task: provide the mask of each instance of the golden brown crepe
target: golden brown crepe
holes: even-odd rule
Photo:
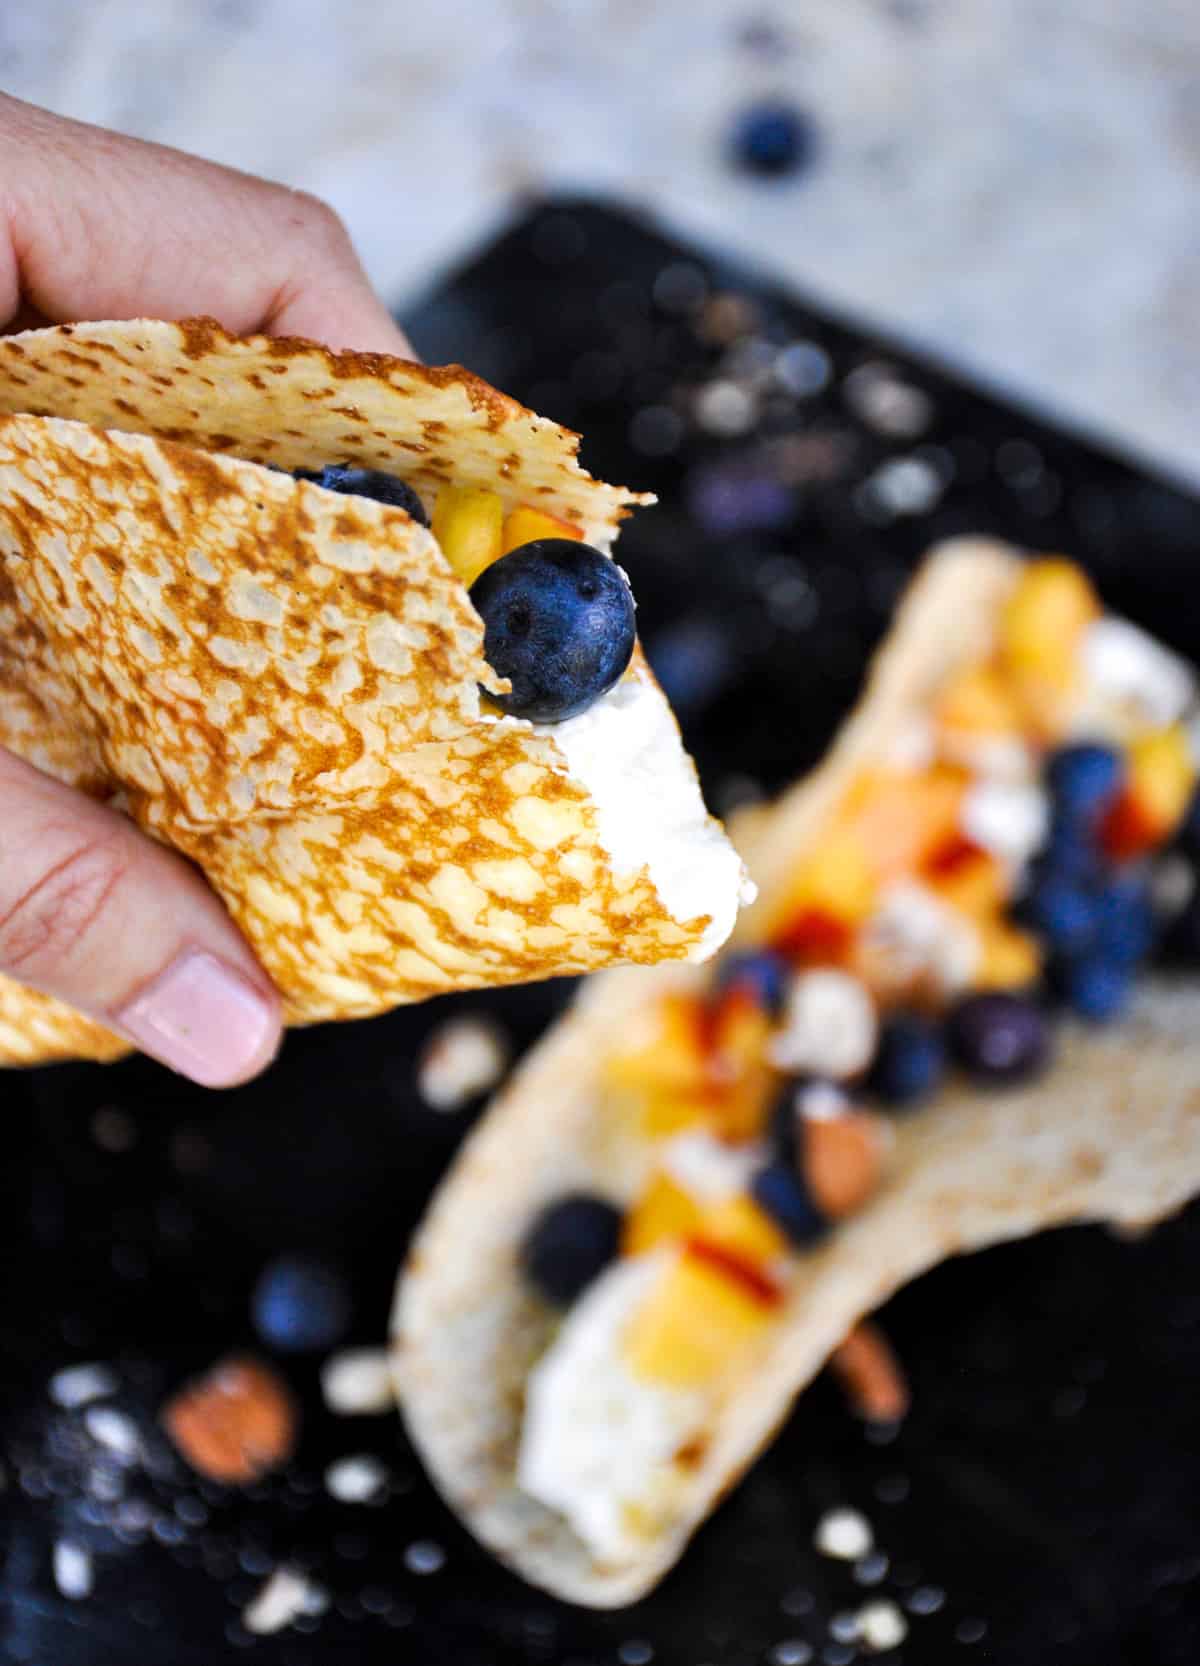
[[[306,341],[230,337],[209,320],[71,325],[0,339],[0,742],[55,776],[115,805],[201,866],[282,992],[289,1023],[366,1015],[444,991],[712,952],[733,924],[741,867],[704,807],[663,698],[639,652],[619,687],[602,698],[606,742],[634,770],[651,744],[680,789],[668,811],[642,805],[653,869],[611,836],[622,805],[597,798],[569,756],[569,725],[537,727],[481,711],[480,689],[502,689],[482,656],[482,624],[431,534],[398,508],[336,494],[278,471],[347,461],[398,473],[430,501],[442,485],[482,486],[576,524],[587,540],[607,550],[628,507],[649,499],[592,479],[576,462],[577,438],[458,368],[431,369],[382,356],[334,353]],[[0,1063],[115,1055],[121,1042],[58,1003],[0,979]],[[693,849],[712,863],[711,895],[680,913],[664,894]]]

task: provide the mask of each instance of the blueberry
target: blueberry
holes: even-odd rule
[[[1154,947],[1157,934],[1155,915],[1146,883],[1140,878],[1131,874],[1121,874],[1112,878],[1099,892],[1096,901],[1098,922],[1096,945],[1100,956],[1117,967],[1132,968],[1147,957]]]
[[[1082,820],[1055,816],[1046,841],[1036,857],[1031,878],[1033,885],[1043,878],[1052,877],[1083,885],[1094,883],[1101,875],[1102,863],[1092,829]]]
[[[828,1222],[817,1208],[796,1168],[777,1158],[756,1175],[751,1185],[751,1196],[796,1246],[809,1246],[820,1240],[828,1230]]]
[[[1050,1028],[1043,1012],[1028,998],[1000,991],[965,996],[951,1012],[948,1023],[950,1044],[955,1057],[968,1073],[980,1080],[1001,1083],[1021,1080],[1035,1075],[1050,1060]]]
[[[1064,818],[1094,823],[1114,797],[1121,784],[1124,767],[1120,755],[1112,749],[1098,744],[1080,743],[1061,748],[1052,755],[1047,766],[1046,779],[1056,810]]]
[[[346,1283],[340,1274],[326,1262],[307,1257],[285,1255],[266,1264],[254,1285],[251,1308],[254,1326],[266,1344],[284,1352],[324,1351],[337,1343],[345,1332],[350,1316],[350,1301]]]
[[[777,1016],[782,1009],[791,968],[783,958],[768,951],[732,955],[724,961],[719,971],[718,986],[722,991],[741,987],[749,991],[763,1008],[773,1016]]]
[[[424,526],[429,526],[429,517],[416,491],[403,480],[383,471],[347,464],[333,464],[316,471],[295,470],[296,478],[310,481],[326,489],[347,495],[366,497],[405,510],[413,520]]]
[[[1130,969],[1098,954],[1075,962],[1062,970],[1060,988],[1069,1008],[1082,1019],[1097,1023],[1111,1022],[1125,1011],[1132,994],[1133,982]]]
[[[1100,912],[1096,896],[1079,885],[1052,875],[1041,880],[1023,901],[1021,907],[1022,918],[1042,937],[1055,953],[1071,956],[1086,952],[1096,940],[1100,922]]]
[[[939,1027],[919,1014],[900,1012],[887,1017],[882,1023],[876,1055],[868,1076],[868,1088],[879,1098],[892,1106],[910,1106],[927,1099],[938,1087],[946,1069],[946,1045]]]
[[[617,565],[589,545],[569,540],[544,539],[521,546],[490,565],[471,586],[470,597],[485,626],[485,655],[495,672],[511,681],[511,692],[497,699],[512,716],[553,723],[583,712],[619,680],[632,658],[636,632],[634,604],[630,589]]]
[[[618,1254],[622,1213],[608,1201],[590,1194],[578,1193],[565,1196],[545,1207],[525,1237],[521,1252],[522,1265],[528,1278],[550,1302],[567,1308]]]
[[[765,176],[779,176],[793,172],[811,160],[816,150],[816,130],[811,118],[789,102],[770,100],[749,107],[735,121],[731,139],[731,150],[734,161],[745,170]]]

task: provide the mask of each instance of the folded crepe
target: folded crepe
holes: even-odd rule
[[[399,475],[429,507],[449,488],[490,490],[505,507],[540,511],[607,553],[630,506],[652,499],[594,480],[577,463],[578,438],[457,367],[430,368],[382,356],[332,352],[303,340],[231,337],[210,320],[79,324],[0,339],[0,742],[48,773],[113,805],[201,866],[282,993],[289,1024],[368,1015],[442,992],[713,952],[731,929],[743,880],[739,860],[704,806],[670,711],[638,650],[622,680],[581,716],[550,726],[498,716],[480,695],[505,691],[483,656],[483,624],[433,534],[400,508],[332,491],[284,472],[348,463]],[[0,1064],[120,1054],[121,1040],[49,997],[0,978]]]
[[[689,1210],[712,1241],[699,1261],[670,1241],[671,1211],[680,1209],[680,1178],[700,1195],[726,1183],[716,1145],[661,1114],[693,1092],[669,1027],[647,1020],[705,992],[728,1015],[705,972],[669,967],[601,975],[527,1059],[467,1141],[431,1206],[399,1282],[393,1318],[393,1365],[407,1427],[438,1488],[480,1540],[530,1582],[582,1605],[628,1604],[654,1585],[787,1415],[795,1398],[857,1324],[907,1281],[944,1258],[1061,1223],[1103,1220],[1131,1230],[1161,1219],[1200,1189],[1200,1035],[1195,984],[1147,976],[1122,1020],[1107,1029],[1067,1018],[1047,1074],[990,1088],[949,1076],[929,1103],[888,1121],[877,1190],[785,1259],[765,1320],[754,1316],[754,1280],[720,1282],[740,1257],[773,1254],[740,1198]],[[903,767],[928,744],[929,711],[956,672],[986,662],[1023,570],[1017,554],[995,543],[961,540],[934,553],[910,590],[859,703],[824,765],[767,811],[755,811],[735,832],[760,893],[738,932],[743,946],[779,939],[797,883],[862,771]],[[530,1281],[530,1229],[560,1200],[585,1195],[625,1209],[621,1249],[562,1317]],[[864,1113],[844,1114],[829,1083],[808,1103],[806,1133],[864,1127]],[[628,1064],[640,1062],[661,1089],[657,1121],[630,1112]],[[572,1280],[577,1245],[552,1242],[540,1250],[542,1278]],[[713,1390],[693,1394],[697,1359],[729,1343],[731,1364],[716,1365]],[[818,1052],[839,1025],[831,1014],[824,1037],[808,1035]]]

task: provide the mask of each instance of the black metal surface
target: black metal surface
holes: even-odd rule
[[[425,1109],[413,1086],[413,1055],[451,1011],[488,1010],[528,1045],[568,993],[549,986],[435,1004],[368,1023],[296,1034],[262,1083],[219,1097],[194,1090],[144,1061],[4,1076],[3,1253],[0,1659],[49,1666],[185,1666],[251,1657],[267,1666],[343,1662],[662,1666],[848,1665],[835,1617],[880,1594],[906,1609],[910,1635],[889,1662],[1190,1666],[1200,1657],[1200,1456],[1195,1407],[1200,1351],[1200,1214],[1195,1210],[1134,1245],[1085,1229],[1059,1232],[941,1268],[891,1302],[884,1321],[913,1377],[915,1411],[891,1443],[874,1445],[825,1381],[806,1394],[783,1434],[653,1597],[622,1615],[570,1611],[528,1590],[479,1551],[433,1496],[394,1419],[335,1420],[320,1406],[314,1361],[276,1360],[303,1400],[306,1421],[296,1462],[243,1497],[196,1484],[159,1443],[153,1415],[183,1377],[252,1338],[247,1308],[255,1273],[280,1249],[336,1255],[354,1289],[354,1339],[382,1337],[395,1267],[423,1202],[470,1120]],[[664,504],[633,522],[621,549],[639,598],[642,634],[678,701],[687,737],[718,803],[781,784],[819,755],[919,551],[947,532],[985,531],[1084,557],[1109,600],[1195,655],[1200,641],[1190,570],[1200,543],[1198,502],[614,212],[568,202],[537,210],[409,318],[426,357],[460,360],[587,435],[584,458],[597,472],[659,490]],[[770,393],[750,432],[722,438],[696,424],[690,389],[713,381],[725,349],[704,340],[733,316],[718,295],[750,298],[750,339],[795,343],[793,387],[829,379],[804,397]],[[53,1369],[83,1358],[112,1363],[122,1382],[115,1404],[142,1421],[146,1460],[98,1483],[96,1444],[45,1393]],[[250,1640],[238,1615],[275,1562],[303,1566],[331,1593],[330,1611],[270,1638]],[[890,1562],[870,1588],[811,1546],[818,1514],[838,1502],[863,1510]],[[382,1455],[393,1477],[385,1504],[337,1505],[320,1485],[331,1457],[366,1450]],[[71,1603],[53,1585],[51,1546],[62,1535],[94,1548],[94,1593]],[[749,488],[772,527],[718,535],[712,508],[745,516]],[[782,507],[768,484],[783,465],[792,481]],[[900,457],[911,466],[880,487],[876,470]],[[741,496],[710,474],[733,466]],[[754,371],[744,342],[733,381]]]

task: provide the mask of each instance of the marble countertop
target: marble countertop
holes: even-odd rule
[[[914,0],[438,0],[432,6],[341,0],[42,0],[0,11],[0,85],[17,96],[275,177],[326,196],[345,217],[382,292],[400,300],[487,236],[521,193],[561,186],[607,192],[655,209],[678,227],[749,256],[831,304],[894,331],[985,379],[1200,483],[1200,9],[1190,0]],[[787,95],[815,120],[820,141],[812,166],[786,182],[758,183],[728,167],[724,142],[732,115],[756,96]]]

